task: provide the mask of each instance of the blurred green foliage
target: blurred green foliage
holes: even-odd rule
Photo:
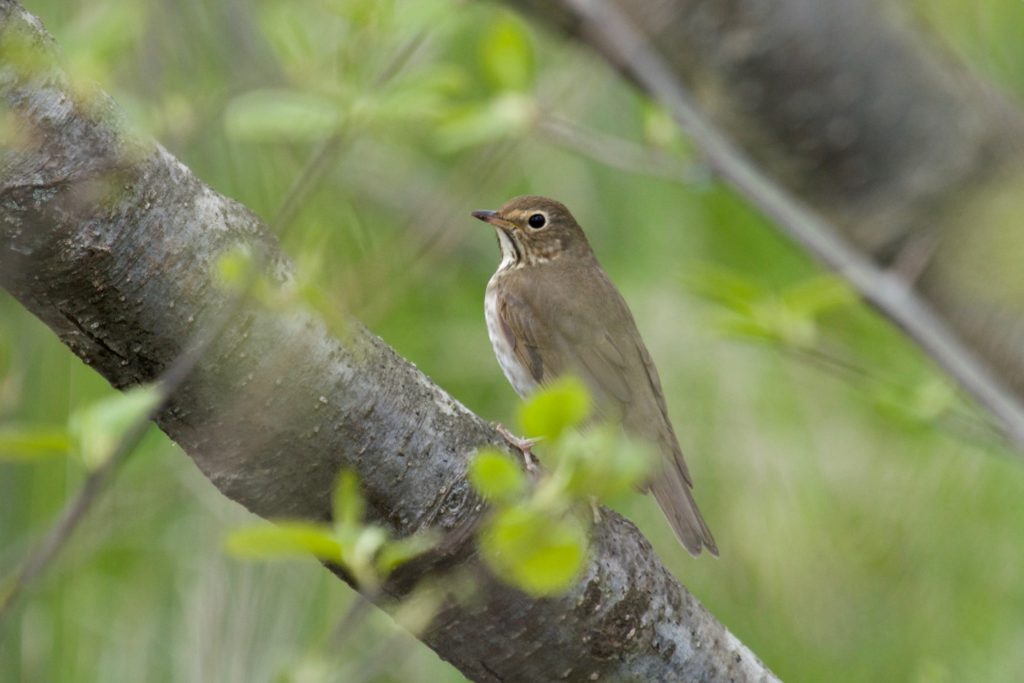
[[[24,427],[19,425],[6,427],[0,431],[0,461],[17,462],[64,455],[71,449],[71,441],[66,431],[61,429]]]
[[[497,503],[505,503],[513,501],[522,494],[527,484],[525,475],[513,459],[506,454],[495,449],[481,449],[474,458],[468,471],[468,476],[474,487],[486,500]]]
[[[107,396],[74,411],[68,420],[68,431],[77,452],[88,470],[96,469],[112,456],[119,443],[134,423],[151,415],[164,397],[157,385],[144,385],[129,388],[123,392]]]
[[[589,524],[599,505],[641,486],[654,461],[647,448],[629,441],[616,427],[598,424],[582,427],[591,414],[591,400],[585,386],[577,377],[565,376],[531,397],[520,409],[520,421],[525,432],[542,438],[534,447],[542,451],[545,466],[529,484],[525,474],[508,455],[493,448],[482,449],[470,463],[469,478],[479,493],[491,503],[491,510],[481,530],[481,548],[484,559],[500,578],[537,597],[563,593],[575,582],[587,557]]]
[[[226,541],[227,550],[239,558],[258,560],[294,559],[312,556],[345,569],[366,592],[374,593],[393,570],[433,547],[437,541],[427,532],[393,540],[383,527],[363,521],[365,504],[356,473],[345,469],[339,476],[333,498],[333,524],[320,524],[299,520],[278,520],[271,524],[262,524],[233,531]]]
[[[155,384],[130,388],[122,393],[113,393],[79,407],[71,412],[64,427],[13,423],[0,427],[0,462],[30,462],[37,459],[76,454],[87,470],[96,469],[112,456],[120,441],[136,421],[146,419],[161,401],[161,393]]]
[[[581,380],[570,375],[558,379],[542,391],[530,397],[519,409],[519,422],[524,433],[530,436],[557,442],[565,430],[578,426],[591,414],[592,409],[590,396]]]
[[[719,268],[696,268],[688,275],[691,291],[699,294],[720,307],[723,313],[718,326],[724,334],[763,341],[797,349],[812,348],[818,343],[817,318],[823,313],[840,306],[851,304],[856,301],[856,295],[843,280],[835,276],[819,276],[796,282],[778,291],[768,290],[754,279],[737,272]]]
[[[568,513],[555,517],[531,505],[526,504],[500,508],[484,529],[480,544],[484,558],[499,577],[535,596],[560,595],[573,584],[586,558],[587,542],[587,528],[578,517]]]
[[[466,214],[528,191],[564,200],[586,228],[599,257],[630,303],[662,376],[668,404],[697,485],[695,493],[722,549],[721,560],[692,559],[681,551],[650,498],[629,494],[611,502],[643,528],[658,552],[694,593],[784,680],[1017,681],[1024,670],[1021,642],[1024,468],[992,442],[987,424],[898,333],[855,302],[728,190],[711,182],[667,118],[591,55],[527,25],[498,5],[440,0],[320,0],[174,3],[163,0],[34,0],[27,5],[55,35],[78,84],[96,83],[113,96],[137,129],[158,139],[212,186],[273,221],[290,195],[300,199],[276,227],[319,311],[352,312],[478,414],[508,422],[519,404],[493,359],[482,318],[483,287],[499,260],[492,236]],[[281,564],[243,562],[222,552],[224,535],[250,518],[214,491],[190,461],[154,429],[75,539],[0,629],[0,681],[459,681],[461,676],[375,611],[338,642],[332,636],[354,595],[312,560]],[[66,452],[68,417],[114,392],[11,299],[0,295],[0,496],[0,576],[10,573],[80,483],[86,471],[76,458],[32,457],[15,462],[9,452]],[[1024,43],[1018,39],[1023,4],[1016,1],[915,0],[914,7],[973,64],[1019,94],[1024,90]],[[683,183],[654,172],[626,172],[613,162],[621,149],[659,169],[677,163]],[[574,143],[545,125],[554,118],[572,123]],[[426,597],[409,607],[412,620],[433,613]],[[389,645],[385,666],[369,661],[381,641]],[[722,279],[696,282],[709,263]],[[513,538],[519,517],[505,524]]]

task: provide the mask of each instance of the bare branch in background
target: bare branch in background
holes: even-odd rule
[[[1014,382],[1006,383],[984,347],[975,351],[956,332],[970,340],[979,338],[977,329],[953,331],[959,318],[943,319],[943,299],[935,311],[926,285],[923,298],[901,275],[875,263],[857,244],[843,241],[838,230],[772,180],[699,111],[674,68],[714,70],[722,65],[680,65],[683,50],[670,51],[668,46],[634,27],[633,15],[641,14],[646,31],[663,35],[695,29],[684,24],[696,1],[658,2],[659,9],[623,11],[611,0],[561,0],[559,10],[542,9],[531,2],[522,3],[576,31],[653,96],[662,102],[691,136],[714,170],[763,212],[792,239],[849,281],[866,300],[894,321],[1001,422],[1005,432],[1019,449],[1024,449],[1024,414]],[[861,206],[851,206],[845,220],[866,222],[865,209],[873,206],[878,214],[871,217],[879,226],[896,215],[904,217],[927,200],[937,201],[934,188],[924,182],[923,173],[960,180],[967,172],[959,162],[931,169],[914,167],[909,164],[939,164],[939,160],[927,158],[931,151],[898,148],[878,159],[906,165],[904,172],[918,179],[905,195],[894,194],[901,182],[911,183],[913,178],[892,178],[892,170],[872,180],[889,178],[897,187],[879,187],[872,202],[861,196]],[[891,46],[905,57],[899,68],[914,76],[921,70],[920,81],[906,84],[909,90],[933,88],[933,99],[945,94],[949,77],[933,73],[911,44],[896,43]],[[866,123],[846,121],[853,128],[846,146],[876,144],[877,132],[861,130]],[[862,22],[850,24],[846,41],[875,40],[875,34],[858,34],[857,29],[872,18],[869,8],[851,2],[855,12],[865,12]],[[751,17],[713,17],[710,11],[703,18],[722,30],[730,30],[729,20],[746,21]],[[850,77],[856,80],[877,64],[869,60],[849,64]],[[894,239],[890,234],[882,241],[876,236],[859,241],[888,247]],[[910,106],[904,98],[892,96],[893,101],[881,101],[886,107]],[[848,9],[826,8],[824,14],[847,16]],[[757,40],[771,40],[772,33],[763,26]],[[651,43],[677,58],[670,64]],[[982,116],[982,105],[995,106],[991,97],[976,103]],[[809,65],[793,58],[794,67],[806,71]],[[817,198],[808,182],[803,188],[811,199]],[[817,32],[821,27],[804,21],[799,24]],[[794,13],[799,10],[783,1],[776,3]],[[849,101],[846,108],[870,118]],[[835,129],[837,117],[821,121]],[[901,246],[913,243],[909,234],[900,241]],[[814,82],[803,83],[808,93],[813,93]],[[818,42],[821,36],[807,36],[808,43]],[[846,224],[848,229],[863,230],[863,226]],[[1003,337],[1003,331],[992,330],[993,337]],[[827,54],[813,53],[820,59],[828,60]],[[892,31],[882,31],[883,37],[891,38]],[[862,150],[861,154],[874,154],[875,150]],[[875,99],[889,93],[872,93]],[[946,128],[932,124],[938,133]],[[876,67],[889,69],[889,62]]]
[[[401,598],[420,577],[458,564],[479,577],[481,599],[473,604],[447,603],[420,638],[470,678],[479,681],[624,680],[772,681],[776,678],[671,576],[636,529],[617,514],[605,512],[593,535],[593,556],[578,585],[562,598],[535,600],[493,579],[475,556],[474,533],[483,508],[465,478],[466,459],[481,445],[504,443],[494,431],[353,319],[343,341],[329,335],[325,324],[309,312],[272,310],[251,300],[242,305],[237,321],[214,338],[156,420],[224,494],[261,516],[327,519],[334,479],[342,466],[354,469],[364,484],[369,519],[401,537],[427,527],[444,531],[445,543],[428,559],[405,568],[387,588],[386,599]],[[36,19],[11,0],[0,0],[0,96],[17,141],[0,152],[0,284],[118,389],[155,380],[180,357],[194,331],[213,324],[231,305],[232,296],[218,285],[213,271],[222,253],[243,244],[268,255],[273,278],[286,281],[291,270],[262,222],[244,207],[212,191],[162,148],[125,135],[108,98],[72,92],[66,77],[53,66],[52,41]]]
[[[615,137],[556,116],[542,116],[537,125],[541,134],[555,144],[585,156],[609,167],[633,173],[658,177],[684,184],[693,184],[707,175],[697,171],[691,163],[664,153],[659,150],[642,147],[627,140]]]

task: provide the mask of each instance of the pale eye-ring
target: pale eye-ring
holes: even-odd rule
[[[542,228],[546,224],[547,220],[545,215],[541,213],[535,213],[530,215],[527,222],[530,227],[534,229],[538,229]]]

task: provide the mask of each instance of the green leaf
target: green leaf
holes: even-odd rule
[[[688,289],[698,296],[731,310],[743,313],[748,312],[754,303],[765,296],[766,290],[756,282],[740,274],[725,268],[708,264],[698,264],[683,278]]]
[[[72,447],[72,441],[68,431],[55,428],[28,428],[11,426],[0,428],[0,462],[32,462],[66,455]]]
[[[353,528],[359,525],[363,517],[365,505],[357,474],[353,470],[344,469],[340,474],[337,480],[332,499],[333,520],[336,526]]]
[[[449,65],[433,65],[405,71],[394,78],[384,87],[373,93],[361,93],[355,99],[348,114],[359,126],[393,132],[396,125],[406,125],[424,121],[433,124],[450,114],[453,94],[465,86],[466,76],[462,69]]]
[[[550,455],[561,471],[567,473],[563,489],[571,496],[581,501],[593,497],[604,500],[633,492],[646,480],[657,463],[658,457],[653,446],[642,441],[630,438],[617,426],[603,425],[597,428],[566,434]]]
[[[933,422],[953,408],[957,399],[956,388],[943,378],[932,376],[918,386],[913,393],[912,412],[921,420],[927,422]]]
[[[789,309],[808,315],[815,316],[828,310],[852,304],[857,300],[856,294],[844,280],[831,274],[807,279],[790,286],[779,297]]]
[[[228,136],[237,140],[260,141],[316,141],[332,135],[340,127],[341,117],[338,105],[334,101],[313,93],[291,90],[256,90],[240,95],[229,102],[225,112],[225,126]]]
[[[753,315],[754,320],[762,326],[767,336],[787,346],[795,348],[810,348],[816,343],[818,336],[818,329],[813,314],[787,306],[782,300],[773,298],[758,305],[754,308]]]
[[[921,427],[929,427],[956,405],[957,398],[956,389],[941,377],[930,376],[918,381],[907,380],[898,384],[882,383],[876,384],[872,391],[872,399],[877,409],[888,416],[896,419],[908,426]]]
[[[163,395],[155,383],[131,388],[123,392],[76,410],[69,418],[69,433],[82,460],[88,469],[95,469],[109,458],[121,437],[136,421],[145,419],[161,402]]]
[[[345,543],[345,549],[349,551],[349,563],[359,575],[363,576],[365,580],[370,579],[373,567],[373,561],[388,539],[387,532],[381,527],[370,525],[359,528],[350,547]]]
[[[656,147],[667,148],[680,139],[679,126],[668,111],[661,105],[651,101],[646,101],[642,106],[643,127],[644,137],[647,143]]]
[[[565,430],[582,424],[591,414],[591,399],[586,387],[581,380],[572,376],[563,376],[529,399],[520,409],[519,420],[524,432],[531,436],[538,436],[552,441],[557,440]]]
[[[386,577],[398,567],[432,549],[437,545],[438,539],[435,533],[423,532],[386,543],[378,555],[376,561],[376,567],[379,574]]]
[[[481,549],[485,560],[498,577],[526,592],[538,596],[559,594],[571,587],[584,564],[587,548],[587,537],[583,528],[575,518],[570,516],[553,517],[526,506],[522,505],[501,510],[485,527],[481,540]]]
[[[418,636],[424,633],[445,604],[448,592],[431,585],[421,585],[410,595],[404,599],[395,610],[393,614],[394,621],[400,625],[407,631]]]
[[[526,480],[523,472],[514,460],[504,453],[492,448],[480,449],[471,462],[468,475],[470,480],[479,493],[487,500],[502,502],[509,502],[519,496],[525,488]]]
[[[533,99],[524,95],[510,92],[495,98],[483,105],[474,105],[463,110],[436,128],[436,141],[442,151],[454,152],[475,146],[524,135],[530,130],[537,117],[537,105]]]
[[[717,330],[727,336],[739,338],[744,338],[767,342],[775,342],[780,341],[776,331],[765,326],[761,320],[731,315],[718,320],[716,326]]]
[[[229,535],[226,542],[226,549],[234,556],[247,559],[270,560],[314,556],[321,560],[342,563],[343,555],[341,546],[328,526],[302,521],[279,521],[272,525],[262,525],[236,530]]]
[[[251,270],[254,266],[252,253],[246,245],[240,244],[226,249],[218,255],[214,268],[218,281],[227,288],[236,289],[242,286],[248,278]]]
[[[480,41],[480,61],[485,77],[497,90],[526,90],[533,84],[535,71],[533,46],[526,26],[517,18],[510,14],[502,14],[483,34]]]
[[[790,286],[780,292],[768,290],[744,276],[725,269],[713,267],[701,267],[688,279],[691,291],[723,307],[728,313],[717,326],[724,332],[734,336],[769,341],[796,348],[810,348],[818,340],[817,316],[826,311],[855,301],[855,295],[842,279],[829,275],[813,277]]]

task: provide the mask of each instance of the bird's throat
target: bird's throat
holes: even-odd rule
[[[505,230],[500,227],[495,228],[502,257],[498,270],[505,270],[516,266],[522,262],[522,254],[519,246],[514,237]]]

